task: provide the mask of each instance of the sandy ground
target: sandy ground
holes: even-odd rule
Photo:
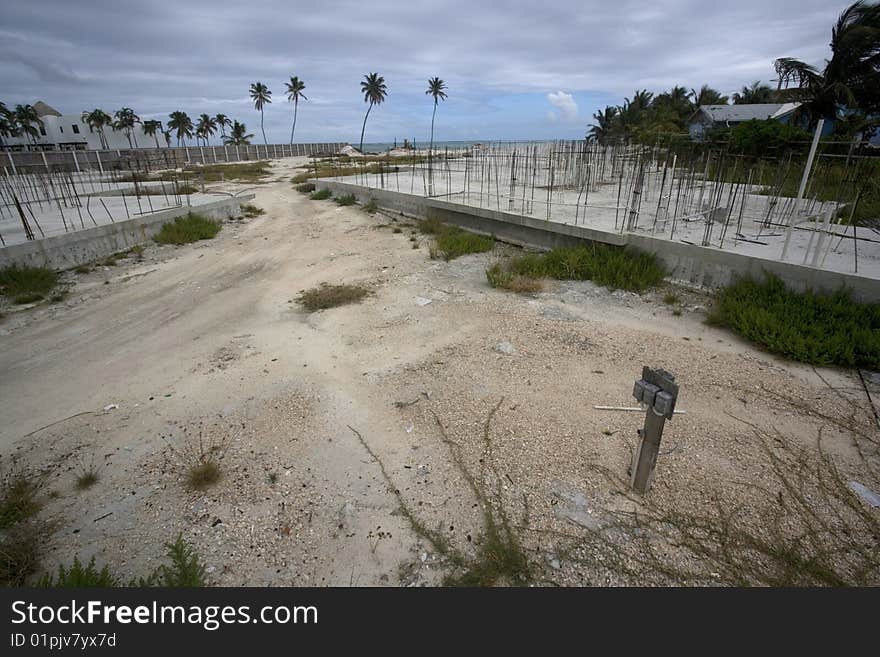
[[[298,195],[289,182],[293,162],[275,162],[271,182],[253,189],[265,216],[227,224],[216,239],[182,247],[149,247],[143,257],[81,275],[65,274],[72,287],[66,301],[7,313],[0,325],[0,465],[4,471],[40,472],[46,498],[42,514],[56,529],[46,543],[45,567],[93,556],[123,575],[142,575],[159,563],[165,542],[180,533],[197,547],[207,565],[209,583],[223,585],[413,585],[438,583],[446,569],[437,551],[411,528],[355,430],[381,460],[394,486],[422,521],[468,554],[484,533],[478,505],[441,437],[439,421],[471,471],[488,476],[481,447],[484,422],[494,407],[492,468],[501,500],[527,500],[529,527],[522,540],[541,573],[536,583],[621,584],[613,570],[587,565],[560,549],[611,509],[639,507],[603,470],[624,478],[642,414],[594,410],[594,404],[632,405],[631,386],[645,364],[666,367],[681,381],[680,415],[668,424],[651,499],[655,503],[700,505],[715,495],[738,496],[741,480],[764,481],[769,469],[746,421],[774,428],[812,450],[820,426],[825,448],[849,475],[876,489],[877,449],[857,451],[853,436],[762,391],[782,390],[828,416],[843,415],[851,404],[860,408],[859,427],[873,421],[854,373],[786,364],[702,323],[706,297],[680,290],[681,304],[665,305],[662,290],[642,297],[582,283],[559,283],[532,297],[492,290],[485,281],[484,267],[512,247],[447,262],[429,260],[426,241],[400,220]],[[324,282],[367,284],[373,293],[360,304],[308,314],[295,302],[299,292]],[[184,453],[200,441],[222,447],[222,480],[204,493],[185,488]],[[101,479],[87,491],[75,490],[76,475],[95,464]]]

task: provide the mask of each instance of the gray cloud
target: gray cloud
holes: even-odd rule
[[[306,81],[309,101],[301,104],[297,130],[301,139],[356,139],[365,109],[357,84],[365,72],[378,71],[388,80],[389,101],[372,112],[367,129],[368,142],[407,136],[423,139],[430,120],[430,100],[423,94],[427,78],[437,74],[447,82],[450,95],[438,111],[437,138],[518,138],[580,135],[594,109],[643,87],[657,91],[679,83],[691,89],[707,82],[727,93],[756,79],[770,80],[773,58],[788,55],[819,63],[826,56],[832,23],[850,0],[744,0],[722,6],[694,0],[619,1],[611,4],[564,1],[493,3],[384,0],[298,3],[270,0],[225,5],[204,0],[156,0],[138,3],[102,0],[42,0],[6,4],[0,36],[0,87],[6,104],[42,99],[66,113],[98,106],[111,110],[128,104],[143,116],[163,117],[176,108],[194,114],[223,112],[246,121],[252,133],[260,120],[247,99],[247,86],[259,78],[275,92],[266,112],[266,130],[273,139],[284,139],[292,112],[282,92],[284,80],[294,73]],[[548,121],[548,95],[563,89],[580,108],[579,121]]]

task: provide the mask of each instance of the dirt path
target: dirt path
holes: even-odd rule
[[[291,189],[289,163],[275,164],[275,181],[255,187],[255,204],[267,212],[257,219],[227,223],[217,239],[183,247],[149,247],[143,260],[78,276],[67,302],[19,312],[0,323],[0,453],[5,467],[41,470],[48,495],[43,513],[58,526],[48,546],[46,566],[94,555],[124,574],[141,574],[156,564],[164,542],[180,532],[199,547],[213,583],[229,585],[386,585],[436,583],[442,572],[435,549],[410,529],[374,462],[351,429],[356,430],[382,460],[395,485],[429,525],[466,550],[482,533],[479,510],[438,436],[436,416],[478,469],[480,430],[490,410],[504,397],[493,426],[506,495],[529,495],[539,528],[571,527],[556,507],[561,488],[583,492],[597,508],[615,493],[591,468],[597,464],[624,474],[640,415],[595,411],[593,404],[630,404],[631,383],[645,363],[663,366],[680,376],[684,414],[671,423],[663,441],[673,450],[661,458],[655,497],[700,496],[709,483],[723,486],[747,472],[762,473],[761,461],[736,415],[777,426],[808,443],[819,422],[765,397],[761,388],[788,390],[834,410],[836,397],[811,369],[781,363],[702,323],[703,297],[684,293],[684,312],[676,317],[658,293],[644,298],[599,289],[588,283],[564,283],[531,298],[489,289],[483,271],[494,254],[468,256],[449,263],[429,260],[422,235],[414,249],[410,226],[393,233],[388,218],[309,199]],[[180,455],[200,437],[223,446],[222,481],[202,494],[186,490]],[[324,283],[364,283],[373,293],[361,304],[308,314],[294,301],[300,291]],[[561,564],[547,532],[529,546],[554,566],[553,582],[591,582],[591,574],[574,565]],[[855,469],[863,468],[847,435],[825,435],[827,447]],[[76,474],[94,462],[100,470],[100,482],[88,491],[75,491]],[[856,396],[854,379],[846,372],[822,372],[832,385]],[[495,349],[502,340],[513,344],[513,354]]]

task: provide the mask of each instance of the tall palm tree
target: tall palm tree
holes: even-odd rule
[[[743,86],[740,92],[733,93],[732,98],[734,104],[751,104],[770,103],[774,102],[776,95],[771,87],[758,81],[754,81],[751,85]]]
[[[109,125],[112,125],[112,118],[102,110],[96,108],[90,112],[84,111],[81,117],[82,121],[88,125],[91,132],[98,131],[101,147],[105,149],[110,147],[105,135],[104,128]]]
[[[181,139],[185,147],[186,143],[185,138],[193,136],[193,122],[184,111],[174,111],[169,116],[167,123],[167,127],[171,130],[176,131],[178,147],[181,145]]]
[[[224,137],[224,144],[237,146],[240,145],[248,145],[253,137],[253,134],[247,134],[245,124],[235,121],[234,120],[229,136]]]
[[[831,58],[827,60],[823,71],[796,59],[790,58],[780,58],[775,61],[779,89],[794,84],[793,94],[795,99],[804,103],[797,109],[808,117],[811,127],[821,118],[835,117],[840,106],[859,110],[866,115],[880,111],[880,4],[859,0],[843,11],[832,29]]]
[[[140,117],[130,108],[124,107],[114,113],[115,121],[112,125],[113,129],[123,131],[129,142],[130,147],[137,147],[136,137],[133,133],[135,125],[141,122]],[[132,141],[134,136],[134,141]]]
[[[197,125],[197,133],[204,141],[207,147],[209,139],[216,131],[217,126],[215,119],[207,114],[204,113],[200,115]]]
[[[158,133],[162,132],[162,122],[158,120],[147,120],[142,123],[145,136],[153,136],[156,144],[156,149],[160,148],[158,140]]]
[[[37,138],[40,134],[39,129],[44,127],[43,121],[41,120],[33,106],[29,104],[17,104],[14,110],[13,115],[17,130],[21,133],[30,137],[35,146],[37,142]]]
[[[221,139],[225,139],[226,135],[225,128],[232,125],[232,121],[225,115],[221,113],[219,113],[214,116],[214,120],[218,129],[220,130],[221,134]]]
[[[359,150],[363,153],[363,142],[366,123],[370,112],[373,106],[381,104],[385,99],[387,95],[387,88],[383,77],[378,75],[378,73],[371,73],[364,76],[364,80],[360,83],[362,92],[364,96],[364,101],[369,103],[363,124],[360,140],[360,146]]]
[[[433,108],[431,128],[430,146],[429,153],[433,150],[434,129],[434,122],[439,101],[447,98],[445,91],[446,87],[444,81],[438,77],[428,79],[428,88],[424,93],[433,97]]]
[[[290,82],[285,83],[288,100],[289,102],[293,102],[295,106],[290,141],[291,146],[294,140],[294,134],[297,116],[298,106],[299,99],[308,100],[306,96],[302,93],[305,88],[305,83],[296,76],[292,76],[289,81]]]
[[[711,87],[707,84],[703,84],[699,91],[693,90],[691,92],[695,109],[703,105],[724,105],[728,104],[729,98]]]
[[[264,143],[268,145],[264,129],[264,114],[263,109],[265,104],[271,103],[271,97],[272,93],[266,85],[259,81],[251,84],[249,92],[254,104],[255,109],[259,110],[261,114],[261,131],[264,139]]]
[[[593,114],[593,119],[597,122],[591,125],[587,137],[589,140],[604,144],[614,139],[617,135],[618,108],[613,106],[606,106],[605,110],[599,110]]]

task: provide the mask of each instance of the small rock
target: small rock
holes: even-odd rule
[[[432,301],[432,300],[427,298],[421,297],[416,297],[415,303],[419,306],[425,306],[433,302]]]
[[[496,352],[500,353],[509,354],[516,354],[516,349],[509,341],[503,341],[496,344],[493,348]]]

